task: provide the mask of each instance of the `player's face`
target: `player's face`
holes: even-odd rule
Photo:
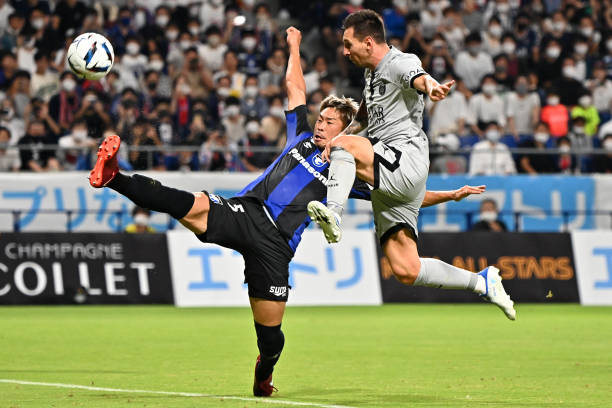
[[[341,119],[340,115],[335,108],[328,107],[321,111],[314,127],[314,143],[319,148],[324,148],[327,143],[334,137],[338,135],[345,127]]]
[[[367,40],[370,37],[364,37],[363,42],[354,36],[354,27],[350,27],[344,31],[343,38],[343,55],[348,58],[356,65],[360,67],[365,67],[367,60],[371,54]]]

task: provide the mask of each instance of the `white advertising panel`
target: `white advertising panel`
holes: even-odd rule
[[[572,242],[576,272],[577,281],[580,297],[581,304],[586,305],[612,305],[612,231],[599,231],[576,231],[572,232]]]
[[[320,230],[309,230],[304,233],[302,241],[290,266],[290,276],[289,283],[291,287],[288,304],[293,305],[377,305],[382,303],[380,289],[378,259],[376,252],[374,235],[371,231],[355,230],[345,230],[342,242],[331,246],[327,244]],[[247,287],[243,284],[244,276],[244,263],[240,253],[212,244],[203,244],[191,233],[183,231],[172,231],[167,234],[175,302],[176,306],[248,306],[248,296]]]

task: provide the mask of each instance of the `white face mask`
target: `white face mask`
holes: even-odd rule
[[[497,212],[493,211],[484,211],[480,213],[480,219],[483,221],[489,222],[494,221],[497,219]]]
[[[584,130],[585,130],[584,126],[574,126],[573,129],[573,133],[580,135],[584,134]]]
[[[568,78],[574,78],[576,75],[575,67],[573,66],[569,66],[569,65],[562,68],[562,75]]]
[[[581,97],[578,100],[579,105],[585,108],[591,105],[592,101],[592,99],[589,95],[585,95]]]
[[[605,140],[602,145],[604,149],[608,151],[612,151],[612,139],[609,138]]]
[[[149,218],[147,215],[140,213],[141,214],[136,214],[133,218],[134,224],[140,226],[148,226],[149,222]]]
[[[486,139],[490,141],[491,142],[495,143],[499,141],[501,136],[499,131],[495,129],[491,129],[493,130],[488,130],[485,134]]]
[[[512,42],[504,42],[502,46],[504,53],[509,54],[509,55],[514,53],[516,49],[516,45]]]
[[[87,137],[87,130],[74,130],[72,133],[73,138],[78,141],[82,141],[86,139]]]
[[[155,21],[157,25],[161,27],[165,27],[168,23],[170,19],[168,15],[163,14],[156,16],[156,17]]]
[[[248,7],[253,7],[255,3],[255,0],[243,0],[243,4]]]
[[[126,50],[128,54],[132,55],[136,55],[139,53],[140,49],[139,43],[131,42],[126,45]]]
[[[193,36],[197,36],[199,33],[199,27],[193,26],[192,26],[188,28],[188,30]]]
[[[154,61],[150,61],[149,66],[151,69],[158,72],[162,70],[164,66],[164,62],[160,60],[152,60]]]
[[[497,11],[503,14],[503,13],[507,13],[510,9],[510,5],[506,3],[500,3],[496,5],[496,7]]]
[[[561,32],[565,30],[565,22],[561,21],[557,21],[552,23],[552,27],[554,31]]]
[[[571,150],[571,146],[565,144],[560,146],[559,145],[559,150],[563,153],[569,153]]]
[[[207,40],[208,44],[212,47],[215,47],[220,44],[221,40],[221,38],[217,35],[210,35]]]
[[[183,94],[188,95],[191,93],[191,88],[188,84],[184,83],[180,85],[179,84],[179,89]]]
[[[350,0],[350,4],[355,7],[358,7],[362,5],[363,4],[363,0]]]
[[[140,10],[135,13],[134,18],[134,24],[135,28],[139,29],[145,26],[146,24],[146,14],[144,11]]]
[[[274,106],[269,109],[269,114],[272,116],[280,118],[284,118],[284,111],[282,107],[278,106]]]
[[[549,58],[554,59],[558,58],[561,52],[561,50],[560,48],[555,46],[556,47],[550,47],[546,49],[546,54]]]
[[[62,81],[61,86],[62,84],[62,89],[67,92],[71,92],[75,90],[77,85],[76,81],[75,81],[71,79],[66,79]]]
[[[496,38],[500,38],[503,32],[503,30],[501,26],[499,25],[491,25],[489,28],[489,32],[491,35],[492,36]]]
[[[217,89],[217,92],[220,97],[225,98],[229,96],[230,94],[230,89],[226,87],[222,87]]]
[[[181,49],[184,50],[185,50],[191,47],[192,45],[191,41],[187,40],[181,40],[179,44]]]
[[[594,30],[593,27],[587,26],[588,27],[584,27],[580,28],[580,30],[581,34],[589,38],[593,35]]]
[[[179,32],[175,30],[171,30],[166,32],[166,38],[170,41],[174,41],[178,38]]]
[[[259,123],[255,121],[251,121],[247,123],[245,129],[248,134],[255,134],[259,132]]]
[[[257,42],[255,38],[253,37],[247,37],[243,39],[242,38],[241,44],[246,50],[250,52],[251,51],[255,48]]]
[[[558,105],[560,100],[559,101],[559,97],[555,96],[553,97],[548,97],[547,100],[547,105],[554,106]]]
[[[223,4],[223,0],[210,0],[211,4],[217,7]]]
[[[36,30],[39,30],[43,28],[45,24],[44,19],[40,18],[36,18],[35,20],[34,18],[31,22],[32,27]]]
[[[240,114],[240,110],[239,106],[235,105],[231,105],[227,107],[225,111],[226,115],[232,117],[230,116],[235,116]]]
[[[258,91],[259,91],[257,86],[247,86],[245,89],[245,96],[249,98],[254,98],[258,95]]]
[[[482,90],[485,95],[490,96],[496,93],[496,85],[494,84],[485,84],[484,86],[483,84]]]
[[[574,46],[574,51],[581,56],[583,56],[587,53],[588,49],[588,45],[586,44],[576,44],[575,48]]]
[[[538,132],[534,134],[534,137],[535,141],[543,144],[547,142],[549,138],[549,134],[544,132]]]

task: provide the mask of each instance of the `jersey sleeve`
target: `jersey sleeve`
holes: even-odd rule
[[[391,71],[392,80],[398,84],[404,89],[414,89],[413,82],[419,77],[427,74],[423,68],[420,60],[415,54],[404,54],[392,62]]]
[[[356,178],[353,186],[348,197],[352,198],[361,199],[371,201],[371,191],[367,184],[363,181]]]
[[[312,130],[308,124],[307,117],[307,109],[306,105],[300,105],[289,111],[285,111],[286,118],[287,134],[287,144],[293,141],[296,137],[302,133],[307,132],[312,132]]]

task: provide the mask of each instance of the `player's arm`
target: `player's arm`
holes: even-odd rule
[[[301,66],[300,54],[301,32],[294,27],[290,27],[286,30],[287,36],[287,41],[289,49],[289,56],[286,74],[286,81],[288,97],[288,110],[293,110],[298,106],[306,104],[306,87]]]
[[[435,102],[439,101],[443,99],[447,96],[455,82],[456,81],[452,80],[444,84],[441,84],[429,75],[425,74],[417,77],[413,80],[412,84],[413,88],[414,88],[429,96],[430,99]]]
[[[475,186],[471,186],[467,185],[463,187],[456,190],[444,191],[426,191],[424,199],[421,205],[421,208],[431,206],[453,200],[455,201],[459,201],[470,195],[475,194],[482,194],[486,189],[486,185]]]
[[[351,122],[340,134],[354,135],[358,134],[367,127],[368,123],[367,107],[364,99],[363,98],[355,115],[355,116]]]

